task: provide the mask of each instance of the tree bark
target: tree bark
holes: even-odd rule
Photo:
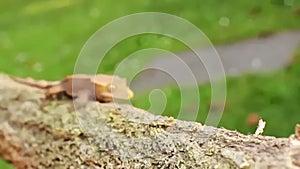
[[[69,99],[51,100],[46,100],[42,90],[19,84],[11,80],[8,76],[0,74],[0,157],[8,161],[18,169],[33,168],[161,168],[218,168],[222,169],[231,168],[300,168],[300,142],[295,134],[288,138],[278,138],[267,136],[246,135],[233,131],[203,125],[199,123],[177,120],[170,117],[157,116],[145,111],[123,104],[107,104],[91,101],[84,105],[74,106],[73,101]]]

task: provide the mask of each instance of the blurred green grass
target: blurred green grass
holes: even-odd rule
[[[11,165],[4,161],[0,159],[0,168],[3,169],[13,169],[13,167]]]
[[[267,1],[242,1],[232,0],[227,2],[214,0],[201,2],[195,1],[187,1],[185,2],[177,0],[171,1],[135,1],[130,3],[123,1],[117,3],[109,1],[57,0],[35,1],[14,1],[0,1],[0,8],[1,12],[0,19],[0,25],[1,29],[0,34],[0,51],[3,59],[6,59],[0,63],[1,70],[19,76],[30,76],[38,78],[58,79],[68,74],[72,73],[75,62],[79,52],[87,39],[97,30],[102,26],[112,20],[122,16],[137,12],[152,11],[165,12],[177,15],[188,20],[200,28],[215,44],[229,42],[239,39],[255,36],[263,32],[272,32],[287,29],[292,29],[299,28],[299,16],[297,13],[297,8],[283,5],[274,5]],[[115,65],[129,54],[140,49],[152,47],[157,47],[174,51],[181,50],[184,46],[172,39],[154,35],[135,36],[117,45],[107,56],[105,61],[99,71],[108,72],[112,72]],[[230,24],[228,27],[220,26],[219,21],[222,16],[230,18]]]
[[[224,1],[214,0],[198,1],[190,0],[186,1],[174,0],[115,1],[104,0],[100,1],[93,0],[89,1],[79,0],[47,0],[43,1],[31,0],[25,1],[13,0],[11,1],[0,1],[0,71],[19,76],[27,76],[52,80],[60,79],[64,76],[72,73],[76,59],[83,45],[90,36],[103,25],[119,17],[138,12],[154,11],[174,14],[188,20],[200,28],[211,40],[215,44],[222,44],[266,33],[289,29],[300,29],[300,2],[295,0],[293,5],[270,1],[250,0],[244,1],[232,0]],[[225,111],[220,125],[230,129],[236,129],[245,133],[254,131],[255,127],[248,126],[245,122],[248,113],[256,112],[267,121],[265,134],[279,136],[287,136],[292,133],[295,123],[299,122],[299,114],[300,106],[298,102],[300,98],[300,82],[299,78],[300,68],[300,62],[297,58],[290,67],[270,74],[260,75],[248,75],[238,78],[229,78],[228,83],[228,96]],[[130,38],[116,45],[108,54],[98,72],[112,73],[115,66],[124,58],[131,53],[141,49],[155,47],[173,51],[179,51],[185,49],[184,45],[170,38],[154,35],[143,35]],[[168,104],[164,115],[173,115],[178,109],[180,95],[176,87],[167,88]],[[199,86],[202,101],[200,112],[206,113],[209,105],[210,91],[208,86]],[[146,108],[149,104],[145,94],[137,94],[133,102],[136,106]],[[230,22],[229,26],[220,26],[219,21],[223,16],[229,18]],[[201,116],[198,121],[204,121],[203,117]],[[299,52],[295,55],[299,57]],[[0,168],[4,168],[0,163]]]

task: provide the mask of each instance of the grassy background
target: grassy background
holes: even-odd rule
[[[58,79],[73,72],[74,64],[80,50],[88,38],[103,25],[119,17],[138,12],[154,11],[174,14],[188,20],[200,28],[210,39],[215,44],[222,44],[270,32],[275,32],[283,30],[300,28],[300,2],[295,0],[293,4],[286,4],[279,0],[264,1],[258,0],[245,1],[233,0],[224,1],[216,0],[197,1],[193,0],[184,1],[178,0],[149,0],[113,1],[105,0],[99,1],[93,0],[89,1],[79,0],[47,0],[43,1],[31,0],[23,1],[17,0],[0,1],[0,71],[19,76],[29,76],[51,80]],[[242,77],[228,79],[228,94],[226,108],[220,126],[241,131],[246,133],[254,131],[255,127],[247,125],[246,121],[248,114],[254,112],[263,117],[267,122],[266,135],[287,136],[291,134],[295,125],[299,121],[300,77],[300,59],[295,59],[291,65],[286,69],[269,74],[261,75],[246,75]],[[144,35],[130,38],[116,45],[108,54],[98,72],[112,73],[115,66],[129,54],[138,50],[151,47],[155,47],[175,51],[183,50],[185,46],[174,40],[166,37],[152,35]],[[164,114],[171,115],[178,110],[179,97],[180,93],[176,87],[166,89],[168,104]],[[201,107],[200,112],[206,112],[209,105],[210,91],[209,86],[199,86],[204,106]],[[136,106],[145,108],[149,106],[146,95],[137,93],[133,102]],[[219,19],[226,16],[230,21],[229,26],[220,26]],[[300,54],[299,50],[294,54],[299,58]],[[203,117],[199,117],[199,121],[203,121]],[[1,164],[0,168],[8,168]]]

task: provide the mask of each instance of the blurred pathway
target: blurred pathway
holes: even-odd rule
[[[270,72],[282,68],[291,60],[293,52],[300,43],[300,31],[291,31],[287,32],[283,32],[266,37],[260,38],[255,38],[241,41],[231,44],[214,47],[218,52],[225,70],[226,76],[238,76],[245,73],[251,73]],[[192,79],[187,77],[184,67],[180,65],[177,58],[171,55],[167,55],[155,59],[149,63],[146,67],[157,67],[166,69],[168,72],[172,72],[173,77],[170,76],[157,70],[150,70],[142,72],[138,78],[131,82],[131,88],[136,91],[146,91],[149,89],[162,88],[169,84],[175,83],[178,81],[184,82],[186,85],[193,84]],[[177,54],[186,64],[194,74],[198,84],[209,82],[209,79],[206,70],[194,53],[190,52],[184,52]],[[204,48],[196,50],[202,55],[208,57],[212,49]]]

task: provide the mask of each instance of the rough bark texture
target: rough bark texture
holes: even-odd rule
[[[10,162],[17,168],[103,168],[218,168],[222,169],[231,168],[298,168],[300,164],[300,143],[294,135],[289,138],[278,138],[263,136],[244,135],[234,131],[202,125],[199,123],[182,121],[167,117],[157,116],[128,105],[104,104],[96,102],[90,102],[75,109],[72,100],[45,100],[43,91],[13,82],[5,75],[0,75],[0,157]]]

